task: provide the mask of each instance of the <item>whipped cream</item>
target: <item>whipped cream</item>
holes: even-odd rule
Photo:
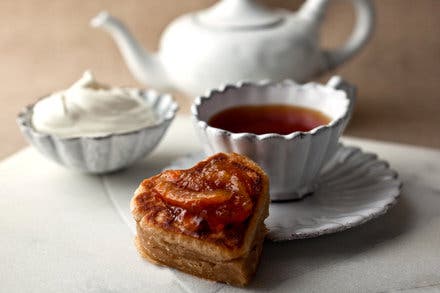
[[[32,122],[35,129],[40,132],[57,135],[64,138],[83,136],[95,137],[98,136],[104,136],[113,133],[121,133],[136,130],[154,124],[156,119],[151,106],[139,95],[139,90],[124,88],[113,88],[97,82],[94,78],[90,71],[86,71],[80,80],[79,80],[66,90],[57,92],[43,99],[36,103],[33,109]]]

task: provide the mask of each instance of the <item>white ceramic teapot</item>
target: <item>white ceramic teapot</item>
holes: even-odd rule
[[[289,78],[301,82],[337,66],[355,54],[367,41],[372,31],[374,19],[374,12],[371,0],[351,0],[356,9],[357,21],[351,36],[343,47],[335,50],[323,50],[319,48],[319,29],[326,7],[330,0],[307,0],[298,11],[294,13],[284,10],[272,10],[252,0],[223,0],[208,9],[179,17],[169,25],[162,36],[159,53],[154,54],[148,53],[142,48],[121,22],[107,13],[103,11],[90,22],[95,27],[101,27],[110,33],[118,45],[131,72],[140,82],[161,90],[177,89],[191,95],[201,94],[208,89],[217,87],[221,84],[245,80],[254,81],[264,79],[279,80]]]

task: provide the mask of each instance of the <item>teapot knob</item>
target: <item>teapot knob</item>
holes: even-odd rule
[[[219,29],[252,29],[266,27],[274,25],[282,21],[282,17],[257,1],[253,0],[219,0],[216,4],[201,12],[197,13],[196,19],[205,25]]]

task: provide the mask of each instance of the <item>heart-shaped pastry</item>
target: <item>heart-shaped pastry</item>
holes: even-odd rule
[[[237,285],[246,285],[256,270],[262,247],[263,241],[267,231],[263,221],[268,216],[269,196],[268,177],[261,168],[244,155],[219,153],[204,160],[187,170],[168,170],[143,181],[136,191],[131,203],[132,212],[137,225],[137,234],[136,242],[138,249],[143,256],[158,264],[166,265],[200,277]]]

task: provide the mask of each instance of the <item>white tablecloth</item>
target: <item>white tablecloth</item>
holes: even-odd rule
[[[128,216],[128,204],[133,192],[141,180],[158,172],[172,160],[182,155],[199,149],[198,142],[187,117],[178,117],[159,147],[143,161],[124,171],[104,176],[92,176],[65,169],[47,160],[31,148],[26,148],[0,163],[0,292],[213,292],[258,291],[301,292],[372,292],[394,290],[440,290],[440,151],[430,149],[345,138],[345,144],[359,146],[365,150],[376,153],[398,171],[404,183],[402,194],[398,204],[386,214],[359,227],[343,232],[317,238],[280,243],[266,242],[259,270],[253,281],[246,290],[203,280],[165,268],[157,267],[142,259],[134,248],[132,231],[127,223],[132,223]]]

